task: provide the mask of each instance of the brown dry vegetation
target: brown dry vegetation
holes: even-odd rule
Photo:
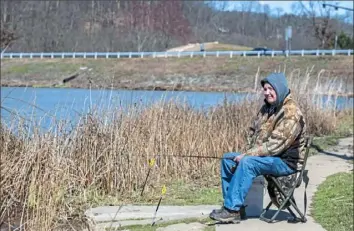
[[[83,88],[145,89],[216,91],[252,91],[254,87],[255,77],[260,78],[273,71],[284,71],[289,77],[301,81],[309,74],[308,84],[314,86],[319,81],[325,82],[329,80],[343,83],[342,89],[336,88],[343,93],[353,93],[353,56],[328,56],[324,57],[260,57],[224,57],[164,58],[122,59],[43,59],[1,60],[1,86],[21,86],[54,87],[52,86]],[[75,73],[80,73],[78,77],[64,84],[63,79]],[[87,67],[86,71],[80,71],[80,67]]]
[[[158,154],[177,155],[222,156],[223,153],[230,151],[242,151],[245,143],[245,134],[251,119],[263,101],[259,99],[238,104],[225,103],[214,107],[206,112],[197,111],[189,106],[172,102],[161,102],[143,110],[139,106],[133,107],[127,112],[117,109],[101,114],[95,110],[89,115],[83,116],[81,122],[68,133],[61,133],[62,124],[53,125],[52,132],[42,133],[35,129],[29,134],[22,123],[1,124],[1,172],[0,191],[1,197],[0,220],[9,223],[17,222],[23,224],[27,230],[57,230],[69,221],[79,221],[87,224],[83,212],[89,207],[100,203],[99,198],[115,197],[118,203],[136,203],[142,200],[139,194],[148,169],[147,160]],[[218,162],[208,159],[198,159],[159,157],[146,188],[145,201],[158,197],[160,185],[179,180],[186,182],[199,182],[205,186],[218,184]],[[296,81],[291,81],[291,87],[295,89],[294,96],[298,101],[305,115],[309,129],[309,133],[318,135],[329,134],[334,131],[343,112],[337,112],[331,105],[324,109],[313,103],[313,88],[309,85],[300,84]],[[18,136],[12,135],[14,130],[20,131]],[[108,124],[104,121],[108,118],[112,122]],[[347,112],[352,116],[353,110]],[[323,88],[319,83],[318,89]]]

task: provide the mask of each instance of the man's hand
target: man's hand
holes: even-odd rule
[[[238,156],[234,158],[234,161],[238,163],[245,155],[243,153],[242,155],[238,155]]]

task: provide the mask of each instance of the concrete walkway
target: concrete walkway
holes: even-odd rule
[[[227,224],[215,225],[216,231],[231,231],[238,230],[259,231],[301,231],[305,230],[320,231],[324,230],[319,224],[315,223],[309,212],[311,206],[312,198],[316,190],[318,185],[322,183],[328,176],[340,172],[346,172],[353,169],[353,164],[347,161],[353,158],[353,137],[341,139],[339,145],[335,146],[323,153],[313,156],[308,159],[307,167],[310,180],[307,189],[308,206],[307,211],[307,223],[290,224],[286,221],[289,214],[285,211],[280,214],[279,219],[276,223],[271,224],[261,221],[257,218],[250,218],[238,224]],[[138,224],[151,224],[153,215],[155,211],[155,206],[127,206],[129,205],[120,208],[115,206],[94,208],[87,211],[86,214],[93,219],[96,224],[96,231],[104,230],[108,227],[117,227]],[[167,221],[198,217],[207,217],[211,210],[220,207],[220,205],[210,206],[204,206],[160,206],[156,219],[157,223]],[[304,202],[303,198],[304,194],[304,184],[295,191],[295,197],[299,207],[303,212]],[[190,225],[190,229],[187,229],[188,225],[183,224],[180,229],[174,227],[160,228],[158,230],[203,230],[204,226],[196,228],[195,223]],[[264,202],[264,208],[269,202],[269,196],[265,193]]]
[[[353,158],[353,137],[349,138],[341,139],[339,145],[335,146],[326,152],[310,157],[307,164],[308,173],[310,181],[307,190],[308,203],[307,216],[308,221],[305,223],[291,224],[287,222],[288,213],[284,212],[277,223],[269,224],[259,220],[258,218],[254,219],[249,219],[237,225],[216,225],[216,231],[223,231],[244,230],[247,228],[248,231],[301,231],[305,230],[318,231],[326,230],[316,223],[315,223],[310,213],[312,198],[316,190],[318,185],[322,183],[328,176],[340,172],[346,172],[353,169],[353,164],[347,161],[348,159]],[[304,188],[304,184],[295,191],[295,198],[299,207],[303,212],[304,202],[303,198]],[[269,196],[265,195],[265,207],[269,200]]]

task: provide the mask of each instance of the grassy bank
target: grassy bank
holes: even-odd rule
[[[65,87],[86,88],[148,89],[172,90],[217,91],[249,91],[254,89],[254,84],[263,76],[274,71],[284,71],[290,78],[303,83],[309,74],[308,84],[315,86],[318,81],[326,82],[330,79],[336,86],[337,94],[351,92],[353,87],[353,58],[349,56],[329,56],[325,57],[258,57],[225,57],[163,58],[125,59],[26,59],[1,60],[1,86]],[[64,83],[63,79],[77,74],[76,78]],[[326,89],[322,89],[322,93],[330,93]]]
[[[318,191],[315,193],[314,197],[312,213],[315,220],[323,226],[326,230],[331,231],[348,231],[353,230],[353,172],[349,173],[341,173],[333,175],[329,177],[318,187]]]
[[[148,170],[148,159],[158,154],[210,156],[219,157],[226,152],[243,150],[245,146],[245,136],[252,118],[262,103],[262,98],[237,104],[226,102],[221,105],[215,106],[206,112],[196,111],[188,105],[172,102],[161,102],[144,109],[137,104],[125,113],[119,108],[112,107],[111,111],[94,111],[82,116],[80,123],[73,127],[70,132],[63,132],[63,122],[53,123],[51,131],[47,133],[39,132],[38,124],[34,124],[30,134],[23,122],[17,123],[18,119],[14,117],[13,123],[1,126],[1,158],[0,167],[1,171],[0,192],[2,196],[0,219],[22,221],[29,230],[52,230],[66,222],[74,220],[85,221],[83,213],[89,207],[101,204],[142,203],[156,203],[160,195],[162,185],[166,183],[168,190],[164,203],[180,204],[203,203],[218,203],[219,165],[218,160],[162,157],[158,158],[149,178],[144,197],[140,197],[141,188]],[[319,135],[329,135],[335,132],[342,118],[353,117],[353,111],[338,112],[332,104],[323,109],[313,102],[313,89],[310,85],[300,84],[296,81],[290,81],[290,87],[296,89],[293,93],[300,105],[308,124],[309,133]],[[196,191],[187,195],[187,190],[183,185],[187,186],[189,193],[193,187]],[[19,136],[14,136],[12,131],[19,131]],[[199,191],[198,188],[208,188],[209,191]],[[194,199],[199,196],[199,201]]]

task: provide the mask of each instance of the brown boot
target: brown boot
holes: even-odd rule
[[[236,224],[240,223],[241,220],[240,211],[233,211],[229,210],[224,207],[223,207],[219,213],[213,213],[213,212],[208,216],[212,219],[223,223],[232,223]]]
[[[246,207],[248,206],[242,206],[240,209],[240,214],[241,220],[245,220],[247,218],[246,211]],[[223,206],[219,209],[215,209],[211,212],[214,213],[218,213],[223,212],[221,211],[225,208]]]

